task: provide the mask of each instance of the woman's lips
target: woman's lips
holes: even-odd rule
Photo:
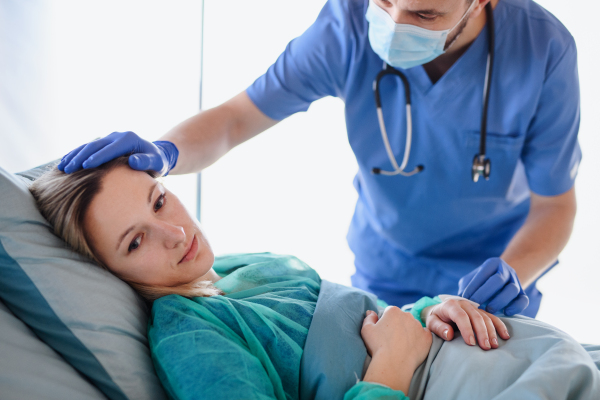
[[[189,249],[179,263],[181,263],[189,261],[194,259],[195,258],[198,251],[198,240],[195,234],[194,236]]]

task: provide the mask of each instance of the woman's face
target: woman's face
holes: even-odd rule
[[[172,287],[192,282],[208,274],[214,262],[214,255],[196,219],[191,216],[176,196],[167,190],[158,182],[146,173],[133,170],[126,166],[121,166],[113,169],[103,178],[101,191],[92,201],[85,217],[84,224],[88,239],[95,254],[111,271],[126,281],[131,281],[142,284]]]

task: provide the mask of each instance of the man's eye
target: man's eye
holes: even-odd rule
[[[164,206],[166,200],[164,194],[161,194],[157,200],[154,206],[154,210],[155,212],[159,210]]]
[[[421,14],[417,14],[417,15],[420,19],[430,21],[434,20],[437,16],[430,16]]]
[[[130,244],[128,248],[128,252],[130,252],[136,249],[140,246],[141,242],[141,236],[137,236]]]

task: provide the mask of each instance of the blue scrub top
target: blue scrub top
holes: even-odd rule
[[[472,161],[479,148],[483,90],[488,49],[488,36],[485,28],[468,49],[434,85],[421,65],[404,71],[411,85],[413,132],[411,153],[406,171],[422,163],[425,171],[413,177],[372,175],[371,168],[393,169],[386,153],[379,128],[373,92],[373,81],[384,63],[373,51],[368,41],[368,23],[365,18],[368,0],[328,0],[312,27],[291,42],[277,61],[246,90],[249,97],[264,114],[278,121],[296,112],[306,111],[312,102],[325,96],[335,96],[344,100],[348,138],[360,166],[354,184],[358,193],[358,200],[347,238],[355,257],[356,272],[352,279],[353,285],[373,292],[390,304],[407,304],[425,296],[457,292],[459,279],[490,257],[499,256],[526,218],[529,208],[529,191],[545,196],[561,195],[573,186],[581,156],[577,136],[580,118],[579,88],[575,44],[572,36],[556,18],[534,2],[527,0],[500,0],[494,11],[496,39],[495,60],[488,116],[487,153],[492,165],[490,180],[473,183],[471,177]],[[405,97],[401,81],[394,77],[385,77],[380,86],[384,116],[389,139],[397,161],[402,159],[406,137]],[[524,314],[535,317],[541,296],[533,284],[528,290],[530,305]]]

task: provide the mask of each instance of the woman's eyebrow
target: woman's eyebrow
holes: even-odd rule
[[[158,184],[158,182],[155,182],[155,183],[150,189],[148,197],[148,203],[151,203],[152,199],[152,195],[154,191],[154,190]]]
[[[123,240],[135,227],[135,225],[127,229],[120,237],[117,243],[116,250],[118,250]],[[158,184],[158,182],[155,183],[155,184],[150,187],[148,198],[148,203],[149,205],[152,201],[152,195],[155,189]]]

